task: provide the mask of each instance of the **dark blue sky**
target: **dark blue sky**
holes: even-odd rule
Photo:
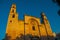
[[[55,4],[51,1],[53,0],[0,0],[0,40],[2,40],[3,37],[4,39],[6,29],[7,21],[10,9],[11,5],[14,3],[15,3],[17,7],[17,11],[19,15],[19,19],[23,20],[23,15],[25,14],[37,17],[40,17],[40,13],[42,12],[46,12],[45,13],[50,23],[51,27],[53,31],[53,32],[58,33],[60,32],[60,17],[57,13],[57,12],[59,9],[59,7]]]

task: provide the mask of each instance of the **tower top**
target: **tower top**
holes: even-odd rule
[[[16,8],[16,4],[12,4],[12,8]]]
[[[47,19],[47,18],[44,12],[43,13],[42,11],[41,16],[43,19]]]
[[[12,4],[10,11],[10,13],[16,13],[16,4]]]
[[[44,11],[43,13],[42,11],[41,16],[45,16]]]

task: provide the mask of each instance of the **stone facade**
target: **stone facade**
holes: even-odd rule
[[[50,24],[45,14],[43,13],[41,13],[41,18],[37,18],[32,16],[26,15],[24,15],[24,20],[18,20],[18,13],[16,11],[16,6],[17,5],[13,4],[10,10],[10,11],[7,23],[6,34],[9,38],[9,40],[24,40],[22,39],[29,40],[55,40],[53,38],[53,36],[54,38],[53,33],[51,29]],[[8,40],[7,38],[6,40]]]

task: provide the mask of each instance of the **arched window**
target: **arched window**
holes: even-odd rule
[[[15,14],[14,15],[13,13],[12,18],[15,18]]]
[[[12,13],[14,13],[14,9],[13,8]]]
[[[35,26],[32,26],[32,29],[35,30]]]
[[[13,8],[15,8],[14,5]]]

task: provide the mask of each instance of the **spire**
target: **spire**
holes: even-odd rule
[[[10,12],[11,13],[16,13],[16,4],[12,4],[12,6]]]

